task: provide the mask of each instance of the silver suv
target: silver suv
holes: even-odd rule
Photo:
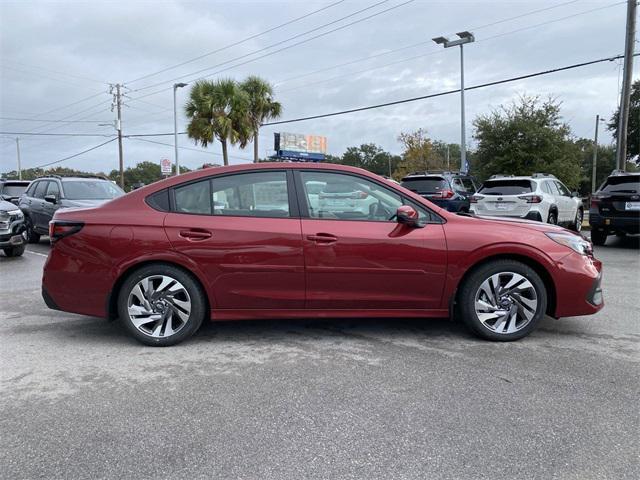
[[[496,216],[515,217],[539,221],[566,226],[575,231],[580,231],[582,227],[583,213],[582,201],[576,192],[571,193],[567,187],[553,175],[540,173],[536,173],[531,176],[517,176],[495,175],[485,182],[471,200],[470,212],[480,216]]]

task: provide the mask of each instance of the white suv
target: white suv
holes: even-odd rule
[[[570,193],[567,187],[554,176],[547,174],[535,174],[531,176],[509,176],[495,175],[485,182],[471,200],[470,212],[480,216],[499,216],[516,217],[556,224],[565,225],[575,231],[580,231],[582,227],[583,211],[582,200],[574,193]]]

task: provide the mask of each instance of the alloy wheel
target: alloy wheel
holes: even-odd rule
[[[130,292],[128,297],[127,306],[129,318],[134,327],[145,335],[156,338],[165,338],[173,335],[180,331],[188,322],[192,307],[191,299],[184,285],[174,278],[166,275],[152,275],[144,278],[137,282]]]
[[[482,325],[491,332],[502,334],[511,334],[519,331],[529,324],[534,317],[538,309],[538,295],[532,283],[525,276],[512,272],[501,272],[492,275],[482,282],[475,295],[475,312]]]

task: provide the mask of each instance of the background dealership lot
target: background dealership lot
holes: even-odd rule
[[[133,478],[482,478],[638,478],[638,427],[640,311],[637,300],[640,238],[612,239],[595,253],[604,263],[605,310],[594,316],[556,321],[548,317],[530,337],[516,343],[498,344],[475,340],[460,326],[444,320],[281,321],[208,324],[191,340],[173,348],[153,349],[139,345],[115,323],[48,310],[39,295],[41,271],[49,248],[45,241],[29,247],[23,258],[0,259],[2,363],[1,461],[3,478],[78,478],[114,476]]]

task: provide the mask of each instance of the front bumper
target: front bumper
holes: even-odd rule
[[[602,274],[602,263],[595,258],[575,253],[571,253],[557,262],[558,267],[554,274],[554,278],[556,286],[556,300],[555,317],[568,317],[594,314],[604,307],[603,291],[601,286]]]
[[[0,248],[4,248],[8,247],[19,246],[24,243],[24,239],[22,234],[15,235],[11,234],[7,235],[0,235]]]

